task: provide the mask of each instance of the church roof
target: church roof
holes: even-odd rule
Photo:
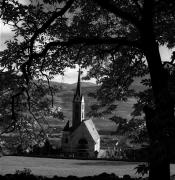
[[[70,128],[70,132],[72,130],[71,134],[71,138],[77,138],[77,134],[78,136],[82,133],[79,133],[83,131],[85,133],[89,132],[88,133],[94,142],[97,143],[98,139],[100,139],[100,137],[92,120],[90,119],[86,119],[88,120],[83,120],[81,124],[75,129],[74,130]],[[84,131],[84,129],[85,127],[86,131]]]
[[[70,131],[69,122],[68,120],[63,130],[64,131]]]
[[[90,134],[94,141],[96,142],[100,137],[94,124],[92,120],[93,119],[87,119],[89,120],[84,120],[83,122]]]

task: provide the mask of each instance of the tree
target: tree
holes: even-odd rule
[[[27,88],[28,91],[20,92],[18,86],[20,85],[16,82],[16,90],[12,85],[14,81],[10,82],[10,78],[5,81],[6,86],[1,83],[1,84],[4,89],[1,89],[1,99],[0,118],[1,132],[0,130],[1,139],[5,141],[5,145],[6,149],[12,149],[13,151],[19,146],[23,152],[30,148],[32,148],[35,144],[39,144],[45,141],[48,137],[50,129],[49,123],[46,121],[49,117],[58,119],[63,120],[64,117],[62,111],[57,109],[53,111],[52,104],[52,99],[49,94],[50,91],[47,85],[42,79],[40,83],[36,81],[30,82],[30,87]],[[13,113],[11,111],[12,105],[14,106],[14,111],[15,115],[13,119],[12,117]],[[14,139],[10,144],[9,138],[12,138],[10,133],[12,133]],[[4,137],[4,133],[9,133],[8,138]],[[53,95],[55,90],[53,87],[49,87],[52,88]],[[12,104],[12,99],[14,101]],[[57,91],[58,93],[58,88]],[[15,99],[14,97],[15,94]]]
[[[174,37],[173,33],[174,23],[174,12],[175,6],[173,0],[128,0],[111,0],[107,1],[103,0],[56,0],[52,1],[48,0],[39,1],[35,4],[30,3],[26,5],[12,0],[8,1],[3,1],[3,21],[10,24],[14,27],[15,35],[14,41],[7,44],[7,50],[1,53],[1,66],[6,70],[15,65],[15,70],[21,71],[25,86],[29,84],[31,79],[43,75],[43,72],[48,72],[52,75],[63,72],[64,67],[72,67],[75,63],[79,63],[83,67],[91,66],[89,73],[89,77],[96,77],[102,85],[101,93],[107,94],[106,102],[102,100],[103,105],[111,103],[107,99],[117,99],[127,95],[128,90],[128,86],[132,81],[133,76],[140,75],[140,69],[142,72],[146,64],[149,70],[153,95],[153,101],[154,103],[152,107],[145,106],[144,110],[146,117],[147,130],[149,134],[152,154],[156,154],[157,149],[161,149],[161,158],[156,159],[154,155],[150,160],[150,169],[149,176],[150,180],[161,179],[159,178],[170,180],[170,161],[173,149],[171,145],[175,138],[174,132],[174,98],[170,90],[170,86],[171,75],[163,66],[159,51],[159,45],[165,45],[170,48],[174,47]],[[118,74],[122,73],[123,68],[119,69],[115,66],[117,59],[127,67],[136,67],[135,72],[126,68],[121,82]],[[103,95],[99,99],[105,99]],[[128,60],[127,56],[131,57]],[[111,65],[114,65],[112,69]]]
[[[7,49],[1,52],[1,58],[0,79],[1,83],[0,94],[1,101],[0,110],[0,122],[1,128],[0,135],[5,133],[16,132],[19,136],[18,135],[19,144],[25,149],[35,143],[42,141],[47,138],[44,126],[49,126],[45,116],[53,116],[56,118],[63,120],[64,116],[62,112],[58,109],[53,112],[53,95],[56,87],[51,87],[49,81],[49,76],[40,70],[40,74],[35,74],[34,80],[30,79],[30,84],[29,79],[26,73],[21,72],[26,71],[25,67],[22,67],[25,62],[27,57],[26,52],[27,49],[24,42],[19,38],[25,38],[23,32],[19,35],[17,30],[13,40],[7,42]],[[4,21],[5,24],[16,23],[17,19],[23,16],[26,11],[32,7],[21,3],[17,1],[8,1],[4,0],[0,2],[0,15]],[[41,75],[47,79],[47,81],[41,80]],[[52,96],[52,100],[46,96],[48,95]],[[48,82],[48,86],[47,87],[46,82]],[[15,26],[18,27],[17,23]]]

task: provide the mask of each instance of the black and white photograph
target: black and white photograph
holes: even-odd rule
[[[175,0],[170,0],[0,0],[0,179],[5,180],[105,180],[175,180]]]

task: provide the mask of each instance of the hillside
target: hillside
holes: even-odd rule
[[[48,125],[45,125],[46,128],[49,135],[50,142],[56,146],[60,147],[60,142],[61,132],[63,128],[68,120],[71,122],[72,118],[72,104],[73,96],[75,92],[76,88],[76,84],[70,84],[54,82],[51,82],[51,85],[57,87],[58,91],[54,96],[54,105],[62,108],[65,118],[62,122],[61,120],[51,117],[47,117],[47,121]],[[93,118],[93,122],[95,123],[96,127],[102,138],[102,143],[101,141],[102,146],[106,144],[111,145],[115,142],[116,142],[115,138],[117,137],[110,135],[113,134],[111,133],[116,131],[116,124],[109,120],[110,116],[111,115],[106,115],[106,116],[99,118]],[[90,106],[96,102],[96,100],[88,96],[88,93],[93,92],[99,87],[95,84],[91,83],[82,82],[82,92],[85,98],[85,110],[86,114],[90,110]],[[132,111],[132,107],[135,102],[136,104],[136,100],[134,97],[130,97],[126,102],[116,102],[118,103],[118,107],[115,113],[117,116],[121,116],[125,118],[130,118],[130,114]],[[135,90],[137,91],[141,91],[145,89],[145,87],[140,84],[141,79],[137,78],[132,84],[130,88]],[[14,134],[11,135],[13,136],[4,136],[4,138],[10,142],[14,142]],[[86,116],[88,119],[87,114]]]
[[[65,116],[65,118],[64,122],[60,122],[57,120],[53,120],[53,119],[49,121],[50,125],[54,127],[55,126],[60,126],[62,127],[69,119],[71,123],[72,115],[72,101],[73,97],[76,87],[76,83],[72,84],[71,84],[53,82],[51,83],[59,87],[61,86],[61,90],[55,94],[54,99],[54,104],[57,106],[61,107],[63,112]],[[134,97],[130,97],[126,102],[116,102],[118,103],[118,107],[115,113],[117,116],[121,116],[125,118],[130,118],[130,114],[132,111],[132,107],[135,102],[136,104],[136,100]],[[82,82],[81,84],[82,88],[82,92],[85,98],[85,107],[86,115],[90,108],[90,107],[96,100],[88,96],[89,92],[94,92],[98,87],[97,85],[92,83]],[[116,126],[113,122],[109,120],[110,115],[100,118],[94,118],[93,120],[98,129],[102,132],[116,131]],[[146,88],[144,86],[140,84],[141,79],[140,78],[136,78],[133,83],[132,82],[131,88],[138,92],[138,91],[142,91]]]

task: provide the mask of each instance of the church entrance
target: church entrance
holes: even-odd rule
[[[89,156],[88,149],[88,142],[85,138],[81,138],[78,142],[77,153],[78,151],[78,156],[81,157],[87,158]]]

